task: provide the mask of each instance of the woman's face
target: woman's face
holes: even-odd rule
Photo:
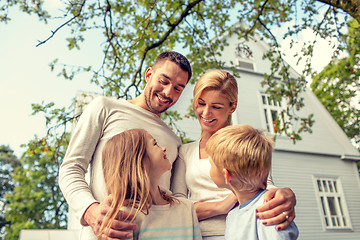
[[[235,102],[231,107],[229,101],[220,91],[216,90],[204,90],[201,94],[196,104],[195,111],[203,132],[204,133],[208,133],[211,135],[220,129],[228,125],[227,122],[228,117],[235,111],[236,106]]]

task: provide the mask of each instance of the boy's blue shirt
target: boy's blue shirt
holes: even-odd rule
[[[265,226],[262,219],[256,218],[256,208],[264,204],[264,195],[267,190],[260,190],[247,202],[236,207],[229,212],[226,219],[225,239],[232,240],[267,240],[265,239],[274,240],[293,240],[297,239],[299,232],[297,226],[293,221],[286,229],[278,231],[275,229],[276,225],[269,226]]]

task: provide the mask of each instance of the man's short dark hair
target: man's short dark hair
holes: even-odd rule
[[[161,62],[165,60],[169,60],[173,62],[180,67],[180,68],[188,73],[188,78],[187,80],[189,81],[192,75],[192,71],[191,66],[187,58],[181,54],[177,52],[162,52],[157,58],[153,66],[157,65],[156,64]]]

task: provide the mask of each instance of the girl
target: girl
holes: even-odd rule
[[[166,156],[166,149],[159,146],[154,138],[144,130],[140,129],[131,129],[123,132],[112,137],[105,145],[102,156],[103,170],[107,191],[112,197],[112,201],[110,209],[105,217],[100,229],[99,238],[109,229],[119,211],[123,211],[125,205],[125,212],[129,213],[133,213],[133,218],[128,216],[127,221],[133,222],[138,225],[138,229],[134,231],[134,239],[139,239],[148,237],[166,239],[170,238],[193,239],[201,239],[201,236],[195,211],[191,202],[185,199],[180,200],[169,195],[164,191],[160,189],[158,185],[161,175],[167,171],[171,170],[171,165]]]

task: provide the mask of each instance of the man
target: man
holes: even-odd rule
[[[160,114],[176,103],[192,74],[191,67],[187,59],[181,54],[174,52],[166,52],[159,55],[153,66],[147,69],[145,75],[146,85],[144,91],[137,98],[128,101],[121,99],[113,99],[105,97],[99,97],[90,103],[82,114],[72,135],[64,161],[60,168],[59,175],[59,185],[69,205],[79,217],[83,226],[80,239],[95,239],[102,221],[105,216],[112,197],[107,195],[102,169],[101,157],[102,149],[107,140],[117,133],[130,129],[143,128],[155,138],[159,144],[167,149],[167,156],[171,164],[175,161],[181,141],[160,118]],[[274,191],[274,195],[281,196],[263,207],[264,211],[260,217],[270,218],[269,224],[277,224],[282,221],[280,213],[286,209],[291,221],[295,216],[294,212],[295,198],[291,190]],[[137,226],[123,221],[121,211],[118,218],[107,232],[103,239],[125,239],[132,238],[132,230]],[[164,174],[160,180],[160,186],[165,189],[170,189],[170,172]],[[90,187],[86,182],[84,177],[89,165],[91,166]],[[284,226],[289,226],[285,221]]]
[[[154,65],[146,70],[145,79],[147,84],[143,93],[133,100],[113,99],[104,97],[100,97],[92,101],[87,107],[80,118],[76,128],[73,133],[64,161],[60,168],[59,179],[59,185],[69,205],[81,219],[81,224],[84,226],[81,231],[81,239],[90,239],[95,237],[93,231],[97,233],[109,203],[102,171],[101,156],[102,149],[107,140],[116,134],[125,130],[135,128],[142,128],[146,130],[158,141],[160,145],[166,147],[168,158],[172,164],[177,156],[177,150],[182,142],[160,118],[160,114],[176,103],[192,74],[191,67],[187,59],[179,53],[173,52],[166,52],[159,55]],[[123,226],[123,230],[132,230],[136,225],[119,221],[115,221],[112,229],[108,231],[108,235],[115,238],[131,238],[132,234],[128,232],[116,231]],[[160,184],[164,189],[169,189],[170,181],[170,171],[160,179]],[[91,169],[90,186],[86,183],[84,176],[90,163]]]

